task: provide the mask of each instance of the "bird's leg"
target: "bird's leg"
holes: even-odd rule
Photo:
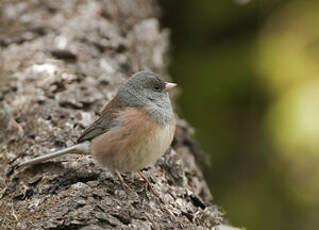
[[[146,176],[139,170],[137,170],[137,172],[140,176],[147,184],[148,189],[155,195],[158,196],[158,195],[153,188],[153,187],[150,183]]]
[[[125,184],[124,180],[119,171],[119,170],[116,169],[115,172],[120,180],[122,184]]]
[[[118,177],[121,182],[121,184],[124,186],[122,187],[127,187],[131,192],[135,192],[124,180],[119,171],[120,170],[115,169],[115,173],[116,173]]]

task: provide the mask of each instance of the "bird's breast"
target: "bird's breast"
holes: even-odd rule
[[[169,147],[173,139],[175,130],[175,119],[163,125],[159,124],[143,110],[136,108],[128,108],[117,115],[117,125],[107,132],[94,139],[92,142],[92,152],[99,162],[103,165],[111,169],[116,169],[122,171],[132,171],[140,169],[156,161],[160,156],[164,154]]]
[[[167,151],[171,144],[174,136],[175,130],[175,123],[171,123],[164,126],[157,126],[157,127],[152,134],[146,137],[144,142],[141,142],[140,146],[137,146],[135,153],[137,159],[139,163],[138,169],[140,169],[154,162]]]

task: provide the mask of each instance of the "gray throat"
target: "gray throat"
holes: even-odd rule
[[[157,121],[160,125],[164,126],[170,123],[175,120],[175,116],[170,102],[169,99],[164,103],[159,104],[161,105],[156,104],[156,101],[154,104],[145,106],[144,108],[147,113]]]
[[[170,100],[168,94],[158,100],[151,101],[143,96],[136,93],[136,91],[125,89],[124,91],[120,90],[118,96],[119,96],[121,101],[125,101],[128,107],[140,107],[144,109],[151,117],[155,119],[156,122],[163,126],[164,126],[174,121],[175,121],[175,117]]]

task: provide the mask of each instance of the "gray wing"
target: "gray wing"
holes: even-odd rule
[[[98,136],[106,132],[111,129],[114,124],[114,121],[118,112],[124,107],[123,103],[120,102],[116,96],[111,102],[109,102],[102,112],[101,116],[86,129],[84,131],[77,141],[79,143],[85,141],[89,141]]]

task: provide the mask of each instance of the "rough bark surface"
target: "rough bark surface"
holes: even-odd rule
[[[158,6],[151,0],[104,0],[71,0],[47,1],[37,0],[23,1],[13,0],[7,1],[1,0],[0,5],[0,126],[0,229],[156,229],[211,229],[222,222],[221,214],[216,207],[210,203],[212,198],[196,161],[198,150],[191,139],[190,128],[179,119],[172,150],[159,159],[156,164],[143,170],[150,179],[158,196],[154,196],[145,186],[144,182],[134,173],[122,175],[126,182],[135,192],[128,189],[119,182],[118,178],[106,169],[99,167],[91,156],[68,155],[36,165],[18,169],[13,166],[20,162],[74,144],[83,129],[96,119],[103,106],[114,96],[120,84],[131,74],[142,69],[149,69],[168,79],[166,55],[168,44],[168,30],[160,28],[158,20]]]

